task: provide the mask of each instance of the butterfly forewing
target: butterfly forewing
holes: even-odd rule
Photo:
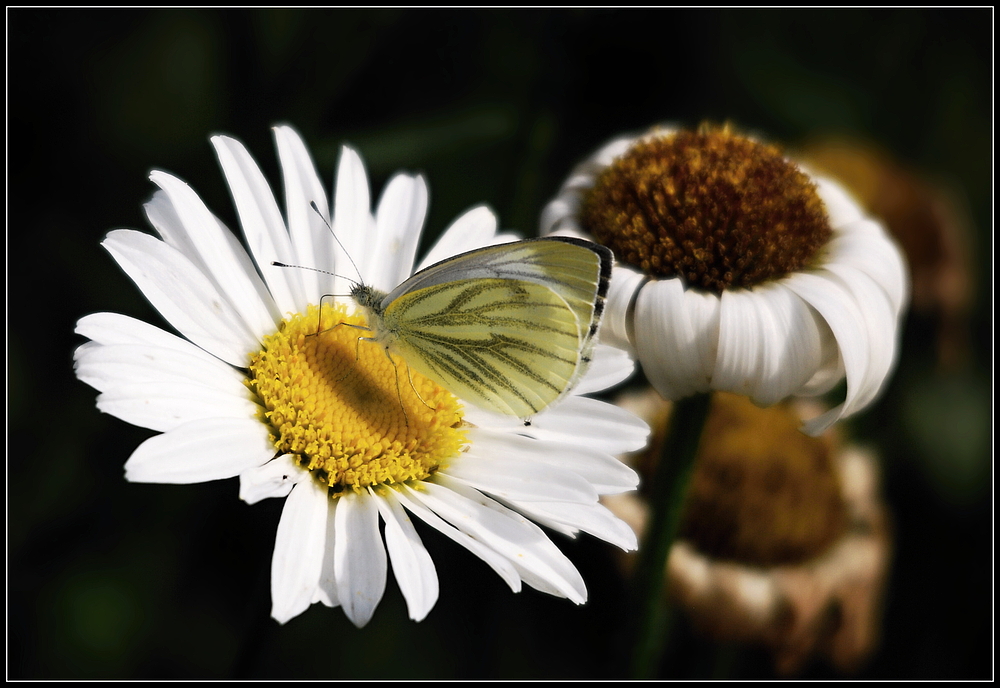
[[[570,391],[586,371],[589,364],[609,282],[613,256],[607,248],[576,238],[550,237],[484,248],[455,256],[418,272],[387,295],[358,284],[351,293],[367,315],[375,336],[367,339],[381,343],[387,351],[401,355],[408,365],[449,389],[452,393],[480,407],[525,418],[535,414]]]

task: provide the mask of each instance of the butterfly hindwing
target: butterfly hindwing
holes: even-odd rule
[[[391,303],[384,316],[386,325],[397,333],[395,348],[414,369],[439,382],[458,396],[484,408],[521,417],[532,416],[561,396],[576,376],[580,364],[581,334],[577,316],[557,292],[534,282],[508,279],[470,279],[439,284],[402,295]]]

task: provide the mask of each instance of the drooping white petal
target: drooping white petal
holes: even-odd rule
[[[843,264],[857,269],[866,274],[880,286],[888,295],[893,308],[894,314],[898,314],[908,300],[908,283],[906,267],[901,253],[892,243],[879,223],[866,218],[844,227],[830,242],[825,249],[828,255],[825,267]]]
[[[267,462],[274,455],[274,447],[263,424],[258,419],[205,418],[190,422],[148,439],[137,448],[125,464],[126,479],[133,482],[188,484],[235,477],[244,471]]]
[[[368,283],[387,292],[392,290],[410,276],[415,260],[416,252],[428,205],[428,193],[426,181],[422,175],[414,176],[398,174],[389,181],[381,196],[376,213],[378,244],[381,249],[378,262],[372,263],[370,274],[365,276]]]
[[[226,177],[248,247],[281,313],[296,313],[304,310],[308,304],[301,279],[302,270],[283,268],[272,265],[272,261],[291,263],[297,259],[290,238],[270,187],[259,168],[242,143],[227,136],[215,136],[211,139]]]
[[[647,376],[659,392],[667,399],[681,398],[696,392],[708,391],[713,374],[719,343],[720,300],[716,295],[685,288],[680,280],[676,278],[647,283],[640,292],[636,302],[634,318],[636,349]]]
[[[146,206],[147,217],[168,244],[179,250],[192,261],[226,298],[230,306],[239,313],[252,332],[258,336],[272,331],[280,318],[279,311],[250,258],[236,237],[211,213],[197,194],[184,182],[165,172],[155,170],[150,173],[150,179],[162,189]]]
[[[825,177],[813,176],[813,180],[816,184],[816,190],[826,208],[831,227],[837,229],[862,219],[863,215],[860,206],[843,186]]]
[[[413,621],[420,621],[426,616],[437,601],[439,590],[438,579],[433,561],[421,541],[409,517],[397,499],[393,490],[385,490],[379,494],[371,493],[385,524],[385,541],[395,577],[406,602],[409,616]]]
[[[329,204],[326,193],[311,156],[301,138],[293,128],[288,126],[276,126],[274,131],[282,173],[288,229],[294,255],[294,263],[309,268],[316,268],[333,272],[338,268],[334,263],[334,242],[330,225]],[[322,295],[334,293],[334,281],[332,277],[313,270],[298,270],[300,278],[308,303],[317,304]],[[311,207],[315,203],[317,211]]]
[[[599,494],[611,494],[634,488],[639,483],[636,472],[611,455],[591,448],[584,442],[563,442],[547,441],[543,443],[522,435],[492,431],[479,428],[469,430],[470,446],[468,456],[485,456],[487,461],[492,460],[502,463],[508,460],[517,460],[537,464],[541,463],[582,477]]]
[[[253,504],[267,498],[284,497],[288,495],[294,485],[305,480],[311,480],[308,472],[296,466],[291,454],[284,454],[260,466],[251,468],[240,474],[240,488],[239,497],[248,504]]]
[[[303,480],[295,485],[285,502],[277,531],[271,569],[272,617],[282,624],[301,613],[312,603],[313,596],[318,585],[323,561],[329,503],[326,488],[312,480]]]
[[[847,286],[837,276],[825,271],[815,271],[811,273],[797,273],[789,276],[784,283],[822,316],[835,336],[844,365],[847,381],[847,392],[844,403],[823,416],[825,424],[814,421],[807,426],[809,434],[818,434],[840,417],[855,407],[856,401],[868,385],[870,347],[874,344],[869,339],[865,317]]]
[[[186,351],[171,348],[141,344],[122,344],[102,345],[93,343],[79,347],[74,355],[76,376],[82,381],[101,391],[125,384],[168,382],[196,382],[201,386],[234,392],[244,388],[245,373],[192,346]]]
[[[450,525],[421,503],[419,499],[419,494],[415,495],[413,490],[404,485],[396,490],[396,496],[406,509],[417,516],[424,522],[467,549],[485,562],[506,582],[513,592],[519,592],[521,588],[521,579],[512,564],[498,552],[475,539],[467,533],[460,530]]]
[[[434,480],[441,483],[424,482],[423,491],[410,493],[425,505],[450,523],[504,555],[518,570],[524,580],[536,588],[536,578],[547,582],[551,589],[579,604],[586,601],[586,588],[578,571],[538,527],[522,516],[498,504],[484,495],[439,475]],[[524,571],[530,573],[530,580],[525,577]]]
[[[386,553],[379,530],[378,508],[370,496],[349,492],[339,496],[335,519],[335,541],[334,564],[339,602],[348,618],[358,627],[363,627],[371,618],[385,590],[387,571]]]
[[[751,290],[731,289],[722,293],[721,300],[718,355],[712,382],[713,388],[751,397],[758,405],[769,406],[796,392],[810,379],[820,363],[822,350],[820,329],[812,312],[800,298],[777,282]]]
[[[613,270],[601,323],[600,336],[601,342],[622,350],[635,357],[634,334],[630,332],[635,300],[638,292],[648,279],[639,272],[621,264],[616,264]]]
[[[540,440],[574,443],[594,451],[610,454],[620,454],[641,449],[646,445],[650,431],[649,426],[641,419],[624,409],[593,399],[577,396],[572,396],[532,419],[531,427],[523,428],[523,433]]]
[[[100,394],[97,399],[97,407],[102,411],[135,425],[163,432],[202,418],[256,419],[259,424],[258,414],[261,408],[250,399],[247,391],[234,385],[228,389],[220,389],[189,381],[138,382],[119,384]]]
[[[217,291],[212,283],[185,257],[175,249],[147,234],[130,230],[115,230],[109,234],[102,244],[166,320],[186,337],[205,350],[236,366],[246,366],[248,352],[258,349],[261,343],[239,314],[230,305],[227,299]]]
[[[332,228],[338,240],[335,250],[335,263],[338,271],[345,279],[336,279],[334,294],[348,294],[352,284],[351,280],[366,282],[369,262],[378,259],[377,247],[370,245],[374,237],[375,223],[370,211],[371,205],[367,174],[362,160],[355,150],[344,145],[341,150],[336,177]],[[358,274],[353,274],[356,265]]]

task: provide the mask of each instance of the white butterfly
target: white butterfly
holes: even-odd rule
[[[414,274],[388,294],[360,283],[351,289],[351,296],[365,314],[373,336],[364,339],[380,344],[390,356],[397,353],[411,367],[463,399],[483,409],[528,418],[569,393],[588,368],[596,341],[614,257],[608,248],[577,238],[548,237],[484,248],[451,257]]]

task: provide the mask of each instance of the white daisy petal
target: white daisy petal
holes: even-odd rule
[[[254,419],[262,409],[248,397],[246,390],[233,385],[231,389],[219,389],[194,382],[139,382],[117,385],[99,395],[96,406],[102,411],[135,425],[163,432],[202,418]]]
[[[308,304],[301,280],[301,271],[272,265],[273,260],[287,263],[297,260],[287,230],[270,188],[256,163],[240,142],[227,136],[215,136],[211,139],[226,177],[249,249],[281,313],[293,313],[304,309]]]
[[[274,131],[283,177],[288,230],[294,253],[293,263],[309,268],[323,266],[327,269],[336,269],[331,263],[334,254],[334,242],[331,229],[323,220],[329,221],[329,207],[326,193],[312,159],[301,138],[294,129],[288,126],[277,126]],[[333,293],[333,278],[313,270],[297,270],[308,303],[318,303],[321,296]]]
[[[634,373],[635,367],[634,362],[624,350],[599,343],[594,349],[592,361],[590,367],[574,389],[574,393],[578,395],[596,392],[615,386],[629,378]]]
[[[295,465],[292,455],[286,454],[275,458],[261,466],[250,468],[240,474],[240,487],[239,498],[249,504],[253,504],[267,498],[284,497],[288,495],[294,485],[305,480],[309,480],[309,474]]]
[[[620,454],[639,450],[646,446],[650,431],[649,427],[644,421],[625,410],[587,397],[571,396],[555,407],[533,419],[530,428],[525,428],[524,433],[537,439],[579,444],[594,451],[610,454]]]
[[[510,455],[496,456],[486,452],[478,453],[478,445],[462,456],[455,459],[438,473],[461,481],[465,484],[503,500],[528,501],[544,501],[580,503],[597,502],[597,492],[589,482],[571,472],[546,464]]]
[[[898,313],[907,300],[908,296],[906,269],[900,253],[884,234],[879,224],[870,220],[863,220],[843,228],[842,232],[831,241],[828,247],[830,258],[826,267],[829,269],[836,265],[843,264],[852,266],[873,279],[889,296],[894,312]],[[869,235],[868,240],[858,241],[858,235]]]
[[[647,284],[639,294],[635,307],[634,326],[637,351],[658,351],[660,355],[643,360],[644,370],[659,392],[667,398],[678,398],[709,389],[713,374],[718,346],[720,322],[720,301],[715,295],[686,290],[677,278]]]
[[[421,175],[413,176],[399,174],[392,178],[381,196],[376,215],[376,223],[379,244],[383,247],[381,260],[372,266],[376,269],[366,278],[370,284],[387,291],[393,289],[411,274],[414,263],[418,241],[427,211],[428,195],[426,180]]]
[[[413,493],[423,503],[453,525],[485,543],[508,558],[529,585],[539,587],[538,581],[545,581],[550,587],[547,592],[557,592],[578,604],[586,602],[586,588],[578,572],[537,526],[518,514],[505,508],[481,494],[442,476],[438,476],[434,479],[442,484],[425,483],[423,492]],[[524,572],[529,572],[531,579],[527,579]]]
[[[146,206],[147,217],[168,244],[179,250],[192,261],[226,298],[230,306],[239,313],[252,332],[259,334],[271,330],[280,318],[278,309],[245,250],[234,235],[212,214],[193,190],[184,182],[165,172],[154,170],[149,178],[162,189]]]
[[[336,279],[334,294],[348,294],[353,280],[364,281],[367,277],[368,264],[367,257],[372,256],[369,260],[374,262],[378,254],[377,247],[369,245],[375,234],[375,222],[370,213],[370,195],[366,170],[358,152],[344,145],[341,150],[337,173],[332,230],[339,241],[336,246],[334,265],[339,266],[356,265],[358,274],[338,267],[339,274],[347,279]]]
[[[634,356],[633,334],[630,330],[635,296],[647,278],[638,272],[620,264],[616,264],[613,271],[601,325],[601,341]]]
[[[241,366],[246,364],[246,352],[259,348],[259,342],[241,318],[205,276],[193,266],[189,260],[173,248],[149,235],[131,230],[117,230],[110,233],[102,244],[166,320],[195,344],[233,365]]]
[[[331,608],[340,606],[336,569],[335,555],[337,550],[336,529],[337,507],[340,502],[339,500],[329,500],[329,507],[327,511],[326,536],[324,548],[322,567],[319,582],[313,596],[313,603],[319,602]]]
[[[220,389],[246,390],[244,385],[245,373],[193,346],[190,351],[182,351],[172,348],[132,344],[81,346],[75,353],[75,370],[78,378],[100,391],[105,391],[118,385],[142,383],[169,382],[196,382],[200,385]]]
[[[273,456],[274,450],[265,427],[256,419],[204,418],[190,422],[148,439],[135,450],[125,465],[127,479],[133,482],[189,484],[234,477],[246,470],[263,464]]]
[[[358,627],[362,627],[368,623],[383,595],[386,583],[387,569],[386,553],[379,531],[378,507],[368,494],[360,495],[352,492],[343,494],[339,497],[335,518],[335,538],[334,565],[339,601],[349,619]]]
[[[498,223],[495,214],[486,206],[476,206],[460,216],[444,231],[435,244],[420,263],[416,271],[420,271],[449,257],[491,244],[497,229]]]
[[[306,610],[313,600],[313,596],[319,582],[323,560],[329,502],[326,489],[311,480],[305,480],[296,484],[286,499],[277,531],[271,569],[272,616],[282,624]]]
[[[470,431],[474,449],[498,458],[501,463],[508,460],[519,460],[543,464],[573,473],[583,478],[600,494],[613,494],[634,488],[638,483],[638,477],[634,470],[609,454],[589,447],[585,438],[582,442],[557,441],[545,441],[540,445],[537,439],[515,434],[498,432],[478,428]],[[533,427],[527,432],[534,432]]]
[[[628,525],[602,505],[597,503],[584,507],[558,502],[534,502],[526,503],[518,502],[514,507],[533,520],[552,529],[563,529],[568,528],[574,531],[582,531],[615,545],[625,551],[632,551],[638,548],[636,535]]]
[[[395,495],[402,505],[409,511],[417,516],[424,522],[467,549],[485,562],[506,582],[513,592],[519,592],[521,587],[521,579],[513,565],[499,553],[462,531],[450,525],[425,506],[419,500],[419,495],[414,495],[413,490],[404,485]]]
[[[439,592],[438,579],[433,562],[421,541],[409,517],[397,499],[393,490],[385,490],[381,494],[371,493],[385,524],[385,542],[392,565],[393,572],[406,601],[410,619],[421,621],[429,612],[436,602]]]

